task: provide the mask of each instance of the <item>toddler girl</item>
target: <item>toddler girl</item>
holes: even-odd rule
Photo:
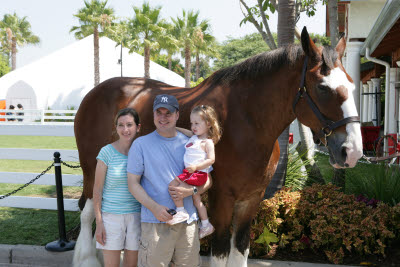
[[[178,177],[180,180],[194,186],[193,202],[198,211],[201,222],[199,234],[200,239],[210,234],[214,231],[214,228],[208,219],[206,207],[204,205],[201,201],[201,196],[197,192],[196,186],[200,186],[206,183],[211,166],[215,161],[214,145],[220,140],[221,134],[221,128],[218,122],[215,110],[211,106],[202,105],[194,108],[191,113],[190,117],[191,125],[191,129],[194,135],[189,139],[185,146],[186,150],[184,156],[184,160],[185,168],[182,173]],[[183,200],[173,200],[177,208],[176,213],[170,221],[166,222],[171,225],[185,221],[189,218],[188,212],[184,209]],[[177,186],[179,181],[173,180],[170,185]]]

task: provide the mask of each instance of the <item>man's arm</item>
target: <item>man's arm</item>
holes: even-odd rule
[[[134,197],[144,206],[150,210],[156,218],[160,221],[165,222],[172,219],[172,216],[167,212],[168,208],[164,206],[160,205],[151,198],[143,188],[140,183],[141,177],[141,175],[136,175],[128,172],[128,186],[129,190]]]
[[[189,185],[184,182],[183,182],[178,178],[176,177],[175,179],[180,182],[178,186],[169,186],[169,192],[171,196],[174,200],[181,199],[190,196],[194,194],[194,189],[193,191],[194,186]],[[197,195],[198,194],[201,194],[207,191],[212,185],[212,179],[210,174],[209,172],[208,177],[208,178],[205,184],[197,187],[198,191]]]
[[[176,130],[180,132],[189,137],[192,137],[193,136],[193,132],[190,130],[184,128],[176,127]]]

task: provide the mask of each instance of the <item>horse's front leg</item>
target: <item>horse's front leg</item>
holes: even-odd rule
[[[227,266],[227,262],[229,254],[230,248],[230,228],[232,221],[233,208],[235,200],[232,195],[226,192],[218,190],[214,184],[214,188],[209,191],[209,195],[210,205],[212,204],[210,211],[210,218],[215,228],[215,232],[212,241],[212,255],[211,262],[210,266],[215,267],[223,267]]]
[[[247,259],[249,254],[250,234],[250,229],[252,220],[256,213],[258,209],[260,201],[261,201],[264,194],[260,193],[258,194],[253,194],[251,198],[247,200],[241,201],[237,201],[234,207],[233,230],[231,241],[231,247],[229,256],[227,266],[242,267],[247,267]]]

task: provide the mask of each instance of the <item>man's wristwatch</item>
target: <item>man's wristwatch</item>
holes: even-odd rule
[[[196,195],[198,192],[198,188],[195,186],[193,186],[193,195]]]

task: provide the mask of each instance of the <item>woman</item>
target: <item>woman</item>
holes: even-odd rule
[[[139,245],[139,239],[141,231],[140,222],[140,204],[131,194],[128,189],[126,168],[128,151],[137,133],[140,129],[139,117],[136,111],[130,108],[119,110],[115,118],[115,126],[119,139],[116,141],[103,147],[98,155],[95,176],[95,182],[93,192],[93,198],[96,221],[96,247],[103,250],[104,261],[105,267],[119,266],[121,251],[124,250],[124,257],[123,264],[125,267],[137,266],[137,262]]]

